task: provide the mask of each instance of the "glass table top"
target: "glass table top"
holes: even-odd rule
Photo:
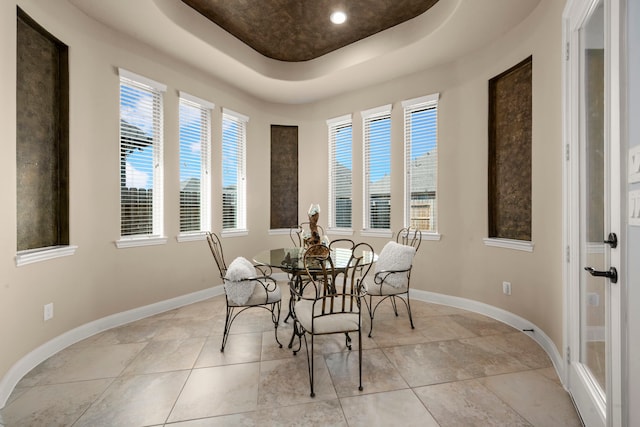
[[[286,271],[293,271],[304,270],[303,260],[305,251],[305,247],[293,247],[291,248],[286,248],[268,249],[257,254],[253,257],[254,262],[266,265]],[[351,256],[351,250],[344,248],[335,248],[331,250],[331,256],[335,269],[342,269],[346,268]],[[363,264],[365,265],[369,264],[377,259],[377,255],[369,251],[364,251]]]

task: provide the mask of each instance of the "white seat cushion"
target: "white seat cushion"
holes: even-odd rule
[[[397,287],[391,286],[384,282],[383,281],[382,285],[374,283],[371,279],[368,278],[364,280],[363,285],[368,295],[379,296],[393,295],[397,294],[406,293],[408,289],[407,283],[401,286]]]
[[[374,272],[408,270],[411,266],[416,250],[413,246],[403,245],[393,241],[389,241],[383,248],[379,255],[376,263]],[[390,274],[384,278],[385,283],[393,287],[399,288],[408,286],[408,276],[405,272],[397,274]]]
[[[280,288],[276,285],[275,291],[267,292],[260,282],[253,281],[254,289],[252,293],[244,303],[239,304],[230,299],[228,302],[230,306],[247,306],[268,304],[277,302],[281,300],[281,292]],[[238,283],[243,283],[241,282],[235,282]]]
[[[237,257],[232,262],[227,269],[225,277],[225,292],[234,305],[245,305],[253,295],[256,282],[245,279],[256,277],[256,270],[252,263],[243,257]]]
[[[314,301],[304,299],[295,303],[295,315],[297,319],[306,330],[318,334],[322,334],[335,333],[358,330],[359,320],[359,315],[358,311],[346,313],[337,313],[314,318],[314,328],[312,331],[312,309]],[[316,316],[321,314],[322,301],[318,301],[315,306]]]

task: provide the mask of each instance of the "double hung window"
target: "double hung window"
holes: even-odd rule
[[[199,99],[181,91],[179,109],[180,169],[180,234],[198,233],[210,230],[211,217],[210,212],[210,168],[211,134],[211,110],[215,107],[212,103]]]
[[[121,238],[161,238],[163,231],[163,138],[162,132],[163,112],[163,94],[167,86],[125,70],[120,69],[120,180]]]
[[[222,223],[223,231],[246,231],[246,131],[249,118],[243,115],[227,109],[223,109],[222,122]]]
[[[352,229],[352,115],[347,115],[328,120],[329,158],[329,203],[328,224],[331,229]]]
[[[365,230],[389,230],[391,226],[390,222],[391,218],[391,105],[387,105],[362,112],[363,122],[364,164],[364,200],[363,205],[364,217],[363,221]]]
[[[405,173],[405,198],[404,207],[405,211],[404,226],[416,228],[424,232],[437,233],[437,175],[438,167],[437,144],[437,122],[438,94],[434,94],[409,100],[403,102],[404,114]]]

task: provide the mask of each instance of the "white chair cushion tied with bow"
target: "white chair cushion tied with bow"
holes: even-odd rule
[[[387,299],[391,300],[392,307],[396,316],[398,316],[396,298],[400,299],[407,307],[411,328],[414,328],[411,312],[409,296],[409,290],[411,273],[414,257],[420,245],[421,239],[421,232],[415,229],[405,228],[399,232],[395,241],[389,241],[383,248],[378,257],[374,270],[374,278],[365,280],[364,284],[367,295],[365,299],[371,322],[369,336],[372,336],[373,323],[375,312],[380,304]],[[380,297],[379,301],[373,306],[373,297]]]
[[[257,276],[255,267],[245,257],[237,257],[229,266],[225,278],[225,292],[230,300],[237,305],[245,305],[254,292],[255,286],[255,281],[248,280]]]
[[[409,273],[416,250],[414,247],[405,245],[390,241],[383,248],[379,255],[378,260],[375,265],[374,283],[379,286],[380,295],[384,295],[384,288],[387,286],[394,288],[386,291],[393,292],[407,288],[409,281]]]

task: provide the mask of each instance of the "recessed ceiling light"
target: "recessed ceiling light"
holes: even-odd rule
[[[332,23],[337,24],[341,24],[345,22],[347,18],[346,14],[344,12],[340,11],[336,11],[331,14],[330,19]]]

